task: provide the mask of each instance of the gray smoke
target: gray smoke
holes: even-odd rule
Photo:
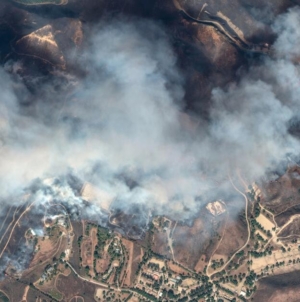
[[[212,95],[212,105],[209,124],[198,117],[190,117],[183,113],[183,80],[176,66],[176,59],[163,28],[149,21],[124,22],[118,21],[108,24],[100,24],[93,33],[86,51],[77,63],[86,68],[87,75],[85,80],[71,79],[77,85],[72,94],[65,95],[55,91],[51,84],[41,87],[44,97],[26,112],[18,103],[18,92],[25,90],[17,80],[13,81],[1,70],[0,138],[2,143],[0,161],[0,183],[3,198],[18,193],[38,179],[74,174],[82,180],[91,182],[109,201],[128,212],[133,204],[139,204],[158,213],[183,218],[190,217],[206,202],[216,198],[225,198],[230,186],[227,177],[239,169],[249,182],[265,177],[265,172],[275,167],[289,154],[298,155],[299,141],[289,133],[289,123],[298,113],[299,77],[297,61],[299,39],[298,34],[300,11],[296,8],[279,17],[272,28],[279,35],[274,45],[275,58],[266,58],[260,66],[253,67],[238,81],[225,88],[214,88]],[[49,194],[39,187],[40,194],[54,198],[59,193],[55,188]],[[80,197],[73,196],[68,202],[84,203]],[[101,198],[92,209],[93,212],[102,202]]]

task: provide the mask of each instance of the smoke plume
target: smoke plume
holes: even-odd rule
[[[55,90],[55,82],[40,86],[41,99],[25,108],[19,100],[30,97],[16,76],[12,78],[1,69],[0,138],[1,143],[0,170],[1,199],[5,200],[12,195],[21,194],[27,188],[43,179],[57,177],[63,184],[67,175],[75,175],[83,182],[91,182],[101,193],[105,200],[99,199],[94,203],[92,212],[105,201],[109,200],[118,208],[129,212],[133,205],[140,205],[153,212],[183,219],[195,214],[204,203],[216,198],[225,198],[230,186],[227,177],[234,174],[238,168],[248,181],[260,180],[268,170],[273,169],[289,155],[298,156],[299,142],[289,131],[291,121],[298,118],[299,74],[299,34],[300,12],[296,7],[276,19],[272,27],[278,37],[273,47],[274,56],[263,59],[227,87],[215,88],[212,93],[212,105],[209,123],[198,116],[190,116],[184,112],[184,80],[177,66],[177,60],[163,27],[150,21],[141,20],[131,21],[121,20],[98,25],[86,42],[86,51],[75,63],[85,69],[86,75],[84,79],[68,76],[74,87],[71,93],[65,93]],[[80,197],[74,195],[68,202],[75,201],[79,204],[83,203]],[[7,63],[6,70],[12,70],[18,63]],[[37,189],[43,196],[47,195],[42,185]],[[54,188],[50,195],[54,198],[58,193]]]

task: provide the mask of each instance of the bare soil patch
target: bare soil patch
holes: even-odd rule
[[[292,237],[290,238],[291,240],[293,236],[299,237],[300,235],[300,216],[299,218],[295,218],[292,222],[282,229],[282,230],[278,235],[278,237]]]
[[[37,245],[39,248],[39,250],[35,255],[30,265],[31,268],[40,262],[43,262],[50,258],[50,256],[54,253],[55,253],[57,247],[55,243],[48,238],[46,237],[44,240],[41,238],[38,239],[38,243]]]
[[[228,219],[224,233],[223,237],[219,245],[217,250],[214,252],[217,254],[222,254],[227,256],[228,257],[238,250],[238,249],[244,245],[247,238],[247,227],[245,223],[235,217],[230,217],[229,215]],[[226,259],[223,260],[226,261]]]
[[[93,250],[92,246],[92,240],[89,239],[91,238],[84,238],[81,245],[81,252],[82,262],[82,266],[91,266],[93,263],[93,259],[92,255]]]
[[[202,254],[199,259],[194,269],[195,269],[196,272],[202,272],[207,263],[206,260],[206,256],[203,254]]]
[[[295,215],[300,214],[300,205],[295,205],[275,217],[276,222],[279,227],[283,226],[286,222],[287,223],[291,216]]]
[[[22,301],[22,299],[26,286],[27,285],[24,285],[12,280],[6,279],[7,280],[3,280],[0,285],[0,290],[4,295],[8,297],[10,301]]]
[[[273,222],[264,215],[262,214],[260,214],[256,219],[265,229],[266,230],[268,231],[269,230],[271,231],[275,226]]]
[[[300,291],[299,281],[300,279],[300,271],[294,271],[296,272],[281,275],[277,276],[272,276],[262,279],[259,283],[258,290],[253,297],[253,301],[280,302],[284,301],[293,302],[299,301]]]
[[[287,172],[276,180],[268,183],[265,187],[263,193],[264,193],[264,197],[262,201],[266,207],[270,209],[277,215],[282,213],[288,209],[300,203],[300,190],[299,192],[300,184],[300,168],[296,166],[287,170]]]
[[[194,285],[198,283],[197,282],[196,280],[191,278],[186,278],[188,279],[184,279],[181,284],[182,287],[189,287]]]
[[[195,219],[192,226],[182,225],[178,224],[173,234],[173,246],[174,254],[176,261],[181,263],[188,268],[193,269],[197,264],[199,259],[199,255],[205,254],[207,258],[210,257],[213,250],[216,245],[218,238],[218,234],[221,230],[222,222],[222,216],[214,217],[208,213],[205,208],[205,213],[202,214],[200,218]]]
[[[56,282],[57,290],[64,294],[65,298],[67,302],[75,296],[82,296],[82,293],[85,293],[84,300],[85,298],[85,302],[94,302],[95,285],[92,284],[82,280],[75,276],[73,272],[68,276],[59,275]]]
[[[134,296],[133,296],[127,301],[130,302],[139,302],[140,301],[138,297]]]
[[[99,273],[103,274],[109,267],[110,259],[108,258],[104,259],[97,259],[96,262],[96,269],[97,273]]]
[[[187,275],[189,272],[185,269],[176,264],[171,261],[168,261],[168,265],[169,269],[176,273],[177,274]]]
[[[164,230],[158,230],[156,229],[153,236],[153,243],[152,248],[155,253],[166,256],[168,258],[172,258],[172,257],[168,243],[168,236],[166,231]]]

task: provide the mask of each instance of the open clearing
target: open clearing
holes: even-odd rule
[[[189,287],[194,285],[198,283],[197,282],[195,279],[191,278],[186,278],[188,279],[184,279],[181,284],[181,287]]]
[[[266,230],[270,230],[270,231],[275,227],[274,223],[269,220],[265,215],[261,214],[256,218],[256,219],[258,223],[260,223]]]
[[[148,261],[152,263],[158,264],[160,269],[165,266],[165,265],[164,261],[156,258],[152,258]]]
[[[171,261],[169,261],[168,264],[169,269],[176,273],[176,274],[180,274],[187,275],[188,273],[189,272],[185,269],[176,264],[175,264]]]
[[[130,302],[139,302],[139,298],[134,296],[133,296],[127,301]]]
[[[96,262],[96,269],[97,273],[103,273],[107,270],[109,266],[110,260],[111,259],[108,258],[104,259],[97,259]]]
[[[46,237],[43,241],[41,238],[38,240],[38,244],[39,250],[35,255],[30,265],[30,268],[34,268],[36,266],[48,261],[49,257],[50,258],[60,250],[58,249],[60,249],[66,245],[66,238],[60,237],[61,238],[56,238],[52,240]]]
[[[203,254],[202,254],[195,267],[195,271],[197,272],[201,272],[203,271],[205,266],[206,266],[206,256]]]
[[[97,288],[95,293],[95,297],[96,301],[98,299],[103,299],[103,291],[105,291],[106,293],[107,289]]]
[[[297,247],[292,249],[290,250],[292,251],[287,251],[284,253],[280,250],[278,250],[272,253],[272,255],[269,255],[265,257],[259,258],[253,258],[253,263],[251,267],[257,274],[261,273],[261,270],[268,266],[275,264],[277,263],[275,262],[280,262],[285,261],[285,265],[278,268],[275,265],[274,269],[274,273],[281,273],[284,271],[292,271],[296,269],[300,270],[300,263],[298,263],[292,264],[294,263],[288,264],[289,260],[293,260],[300,256],[299,255],[299,251]]]

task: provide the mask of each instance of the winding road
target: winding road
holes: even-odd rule
[[[251,234],[250,230],[250,226],[248,218],[248,200],[247,196],[236,187],[232,180],[231,176],[229,174],[229,178],[232,185],[234,189],[244,197],[245,201],[245,214],[247,225],[248,234],[247,239],[244,245],[236,251],[224,265],[210,273],[209,270],[209,266],[207,270],[207,275],[209,278],[219,272],[223,270],[234,258],[238,252],[242,251],[247,245],[250,239],[250,234]]]
[[[172,0],[175,6],[183,16],[185,18],[194,22],[214,27],[218,30],[229,39],[231,43],[232,43],[241,50],[245,52],[248,52],[260,54],[269,54],[269,49],[268,45],[253,44],[246,41],[244,37],[228,24],[228,21],[224,19],[219,16],[215,16],[211,15],[208,11],[205,11],[209,18],[210,19],[199,19],[199,13],[198,18],[194,18],[183,9],[177,0]]]

